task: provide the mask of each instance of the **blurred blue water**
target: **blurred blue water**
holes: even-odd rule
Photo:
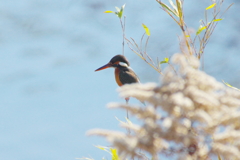
[[[94,128],[118,129],[118,122],[113,116],[123,119],[125,115],[124,111],[106,109],[106,104],[113,101],[124,102],[124,100],[118,97],[112,69],[94,73],[95,69],[108,62],[111,57],[121,53],[122,34],[118,19],[114,15],[102,13],[106,10],[114,10],[114,6],[120,6],[127,2],[125,15],[127,14],[126,35],[140,41],[143,31],[140,23],[145,23],[151,30],[152,34],[149,44],[149,54],[153,56],[165,57],[179,51],[177,37],[180,32],[174,24],[159,7],[155,1],[130,1],[108,1],[92,0],[88,1],[74,0],[65,1],[61,0],[14,0],[10,1],[1,1],[0,6],[0,104],[0,159],[9,160],[30,160],[55,159],[62,160],[89,157],[99,159],[107,154],[92,145],[109,145],[103,139],[95,137],[87,137],[85,134],[87,130]],[[219,80],[223,79],[239,88],[239,50],[240,18],[236,13],[238,3],[226,14],[224,22],[220,23],[208,46],[204,59],[205,71]],[[143,83],[151,81],[158,82],[159,76],[126,47],[125,52],[132,66],[139,76]],[[198,21],[202,16],[202,9],[210,4],[208,0],[201,1],[195,0],[191,2],[186,2],[186,18],[193,27],[198,28]],[[137,102],[131,99],[131,103]],[[226,4],[231,4],[230,0]]]

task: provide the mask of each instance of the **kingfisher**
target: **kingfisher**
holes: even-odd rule
[[[116,83],[120,86],[124,85],[125,84],[138,83],[140,82],[138,77],[135,73],[130,67],[130,64],[126,57],[122,55],[116,55],[105,65],[95,70],[95,71],[99,71],[104,69],[112,67],[115,68],[115,77]],[[126,103],[128,103],[129,99],[129,97],[127,97],[126,99],[125,97]]]

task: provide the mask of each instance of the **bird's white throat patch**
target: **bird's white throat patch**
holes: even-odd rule
[[[128,65],[127,64],[123,62],[119,62],[119,66],[120,65],[124,67],[128,67]]]

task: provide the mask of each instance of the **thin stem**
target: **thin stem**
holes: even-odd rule
[[[129,125],[129,117],[128,110],[126,110],[127,114],[127,122]],[[130,97],[128,97],[124,99],[126,100],[126,103],[128,106],[129,98]],[[127,132],[130,136],[131,132],[129,128],[128,127]]]
[[[123,38],[122,47],[122,53],[124,56],[124,52],[125,38],[125,24],[126,16],[124,16],[124,19],[123,23],[121,18],[120,17],[120,22],[123,34]]]

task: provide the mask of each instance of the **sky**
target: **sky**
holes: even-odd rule
[[[113,69],[109,69],[98,72],[93,71],[107,63],[114,55],[122,53],[122,32],[118,18],[113,14],[102,13],[107,10],[115,10],[115,6],[119,7],[126,3],[124,15],[126,15],[126,36],[134,38],[139,43],[143,32],[142,23],[149,27],[151,34],[147,51],[154,58],[158,57],[160,60],[179,52],[178,38],[181,34],[180,30],[154,0],[125,1],[109,0],[104,1],[96,0],[12,0],[10,1],[1,1],[0,6],[0,159],[9,160],[70,160],[85,157],[97,159],[110,156],[107,153],[93,146],[95,145],[110,146],[103,138],[86,136],[87,131],[94,128],[100,128],[123,131],[115,117],[122,120],[126,115],[124,111],[107,109],[106,105],[110,102],[119,102],[124,103],[124,99],[119,97],[113,74]],[[239,52],[240,48],[240,16],[236,14],[240,4],[238,0],[229,0],[224,3],[224,9],[233,2],[235,3],[219,23],[207,46],[204,56],[204,71],[220,81],[224,80],[234,86],[240,88],[239,78],[240,74]],[[138,75],[142,83],[153,82],[159,83],[160,75],[144,62],[125,45],[125,54],[129,60],[132,67]],[[185,1],[184,8],[186,21],[189,27],[196,30],[199,26],[199,20],[204,18],[204,9],[211,4],[210,0],[195,0]],[[130,99],[130,103],[140,103]],[[162,68],[166,67],[165,63]]]

